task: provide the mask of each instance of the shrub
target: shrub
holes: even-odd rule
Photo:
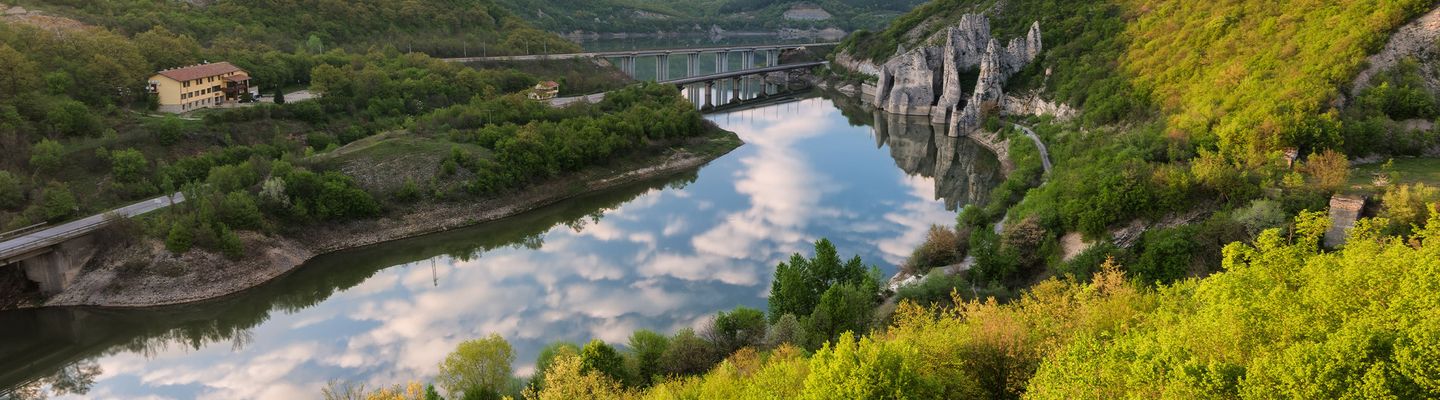
[[[1312,154],[1305,162],[1304,169],[1315,181],[1316,187],[1325,192],[1333,192],[1346,184],[1349,178],[1349,162],[1345,155],[1328,149],[1318,154]]]
[[[43,172],[52,172],[56,171],[62,166],[63,160],[64,147],[58,142],[49,139],[45,139],[33,146],[31,150],[30,163],[31,166]]]
[[[125,183],[131,183],[138,182],[143,179],[148,175],[149,162],[142,153],[135,149],[131,148],[111,152],[112,176],[118,181]]]
[[[566,342],[556,342],[547,345],[541,349],[536,360],[535,373],[531,378],[529,384],[529,390],[538,390],[542,388],[545,380],[545,373],[558,358],[563,357],[578,357],[580,351],[580,347],[572,343]]]
[[[74,196],[65,184],[52,181],[41,192],[36,211],[30,214],[38,213],[37,218],[31,218],[54,222],[59,222],[73,215],[78,207]]]
[[[223,193],[227,193],[246,189],[252,186],[257,182],[259,178],[255,171],[247,165],[243,164],[235,165],[224,165],[211,168],[208,175],[207,182],[213,190]]]
[[[172,253],[179,254],[189,251],[193,245],[194,240],[191,228],[188,224],[177,221],[173,223],[166,237],[165,243],[167,250]]]
[[[232,192],[224,196],[217,210],[221,222],[237,229],[259,229],[263,222],[263,215],[250,194],[243,192]]]
[[[849,332],[862,334],[867,332],[873,313],[875,294],[867,293],[856,285],[848,284],[833,285],[825,291],[809,319],[810,325],[807,331],[810,337],[813,349],[819,347],[821,343],[839,338],[842,333]]]
[[[239,260],[244,254],[244,244],[238,235],[224,224],[220,224],[217,231],[218,246],[222,254],[233,260]]]
[[[961,242],[955,230],[950,228],[932,224],[924,242],[914,250],[903,266],[904,270],[912,274],[923,274],[931,268],[949,265],[958,262],[962,253]]]

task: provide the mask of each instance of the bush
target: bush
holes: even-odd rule
[[[73,215],[77,210],[78,206],[74,196],[65,184],[52,181],[42,191],[37,205],[33,206],[33,211],[26,213],[37,218],[30,218],[34,220],[44,220],[50,222],[60,222]]]
[[[245,192],[231,192],[222,199],[217,210],[221,222],[236,229],[243,229],[252,230],[261,228],[263,221],[263,216],[252,196]]]
[[[58,170],[62,166],[64,153],[64,147],[58,142],[48,139],[44,139],[31,148],[30,165],[40,171],[45,172],[53,172]]]
[[[958,262],[963,251],[958,235],[954,229],[937,225],[932,225],[924,242],[914,250],[902,267],[904,271],[913,274],[922,274],[934,267],[950,265]]]
[[[224,224],[220,224],[217,232],[218,246],[222,254],[233,260],[239,260],[244,254],[244,244],[238,235]]]
[[[136,149],[130,148],[111,152],[112,176],[118,181],[124,183],[134,183],[146,178],[148,174],[149,163],[145,156]]]
[[[543,384],[545,381],[545,373],[559,357],[578,357],[580,351],[580,347],[572,343],[566,342],[556,342],[547,345],[541,349],[536,360],[535,373],[531,378],[528,386],[530,390],[538,390],[543,389]]]
[[[239,164],[235,165],[224,165],[211,168],[208,174],[207,182],[213,190],[222,193],[226,193],[238,191],[246,189],[256,184],[259,178],[255,171],[246,164]]]
[[[169,146],[178,142],[183,137],[183,122],[177,117],[171,115],[161,119],[151,126],[151,130],[158,143],[164,146]]]
[[[1184,277],[1188,274],[1197,252],[1197,226],[1187,225],[1173,228],[1152,230],[1145,233],[1140,243],[1141,249],[1137,262],[1130,269],[1131,275],[1141,282],[1168,284]]]
[[[180,254],[189,251],[193,245],[194,238],[191,228],[188,224],[176,221],[172,224],[166,238],[165,243],[167,250],[175,254]]]

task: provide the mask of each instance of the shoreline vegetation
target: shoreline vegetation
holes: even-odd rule
[[[248,257],[230,260],[217,252],[197,250],[177,255],[163,254],[161,239],[147,238],[127,246],[103,250],[92,264],[100,267],[88,270],[69,288],[37,305],[22,306],[18,308],[75,306],[124,307],[155,307],[206,301],[237,294],[279,278],[303,266],[308,260],[321,255],[497,221],[582,195],[594,193],[633,183],[663,178],[695,169],[728,153],[742,144],[738,137],[707,122],[707,134],[654,146],[661,153],[612,165],[594,166],[569,175],[548,180],[500,197],[488,197],[471,201],[431,202],[400,213],[377,218],[311,226],[290,235],[267,235],[251,233],[242,236]],[[176,276],[131,274],[126,271],[151,258],[152,268],[166,269],[169,264],[208,265],[210,270],[203,274],[185,274]]]

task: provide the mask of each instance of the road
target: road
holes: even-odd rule
[[[1042,165],[1045,173],[1047,174],[1051,173],[1052,165],[1048,150],[1044,143],[1032,129],[1026,126],[1014,123],[1011,124],[1016,127],[1022,129],[1031,140],[1036,144],[1042,159]]]
[[[170,196],[163,196],[140,202],[112,210],[108,213],[95,215],[26,234],[0,243],[0,264],[7,263],[14,260],[8,259],[37,249],[52,245],[97,230],[106,223],[105,215],[111,213],[127,217],[136,216],[167,207],[172,204],[185,201],[182,193],[177,193]]]
[[[576,102],[581,101],[592,103],[598,103],[605,98],[606,92],[598,93],[589,95],[568,97],[557,97],[550,100],[550,105],[553,107],[564,107]]]

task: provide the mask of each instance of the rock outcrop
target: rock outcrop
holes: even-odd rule
[[[929,43],[944,43],[938,46],[924,46],[901,52],[880,68],[878,85],[875,90],[875,104],[886,112],[907,115],[929,115],[933,124],[950,124],[952,134],[966,133],[978,127],[987,112],[1005,112],[1003,84],[1010,76],[1022,70],[1035,60],[1043,49],[1039,23],[1034,23],[1025,38],[1012,38],[1004,48],[990,33],[988,19],[980,15],[964,15],[958,23],[930,39]],[[978,77],[968,100],[962,80],[965,73],[975,71],[978,66]]]

